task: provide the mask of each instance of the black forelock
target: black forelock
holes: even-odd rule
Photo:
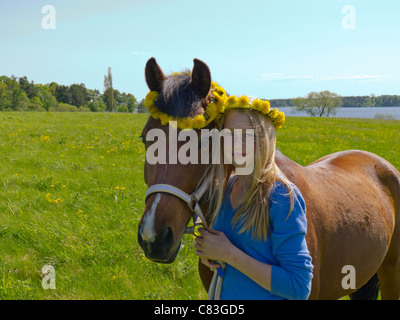
[[[201,97],[196,88],[194,88],[191,79],[190,70],[185,70],[184,72],[168,76],[163,82],[162,87],[162,91],[155,104],[159,110],[171,116],[180,117],[178,118],[192,117],[199,113],[199,108],[204,107],[205,100]]]

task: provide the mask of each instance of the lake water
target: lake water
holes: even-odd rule
[[[332,115],[329,117],[353,118],[370,118],[374,119],[377,114],[393,116],[395,120],[400,120],[400,107],[363,107],[359,108],[341,108],[338,110],[336,115]],[[288,116],[310,116],[304,112],[295,112],[295,109],[291,107],[282,107],[278,110],[284,112]]]

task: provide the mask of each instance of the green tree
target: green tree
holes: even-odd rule
[[[87,89],[89,97],[90,102],[86,105],[92,112],[99,112],[104,111],[106,110],[106,106],[103,100],[99,90],[95,89],[94,90],[88,89]]]
[[[48,84],[48,87],[51,94],[55,97],[55,92],[58,86],[59,85],[55,82],[50,82],[52,83]]]
[[[335,115],[337,112],[337,110],[343,106],[342,98],[338,94],[327,91],[320,92],[313,92],[309,93],[306,97],[300,97],[292,99],[291,104],[295,106],[297,111],[304,111],[308,114],[315,117],[316,116],[322,117],[323,116],[327,117],[331,115]]]
[[[57,108],[58,103],[56,99],[51,93],[50,89],[48,85],[44,85],[38,84],[36,86],[36,91],[38,95],[38,97],[40,101],[40,105],[47,111],[48,111],[53,108]]]
[[[132,94],[128,94],[127,97],[127,106],[130,113],[134,112],[137,107],[137,100]]]
[[[114,111],[116,105],[114,95],[113,82],[112,78],[111,67],[108,67],[108,71],[107,75],[104,76],[104,101],[107,107],[107,109],[106,110],[110,112]]]
[[[0,110],[7,110],[11,107],[12,99],[12,91],[8,89],[7,83],[0,81]]]
[[[26,76],[19,78],[19,85],[22,90],[24,90],[28,98],[31,99],[37,96],[37,93],[35,85],[33,81],[29,82]]]
[[[145,105],[144,104],[144,99],[142,99],[138,105],[137,103],[137,113],[149,113]]]
[[[69,87],[70,103],[72,105],[79,107],[83,106],[89,102],[89,96],[86,88],[84,84],[80,83],[82,84],[73,84]]]
[[[19,110],[23,111],[27,110],[30,102],[27,95],[25,91],[20,88],[16,88],[12,93],[12,99],[11,108],[14,110],[19,111]]]
[[[60,103],[64,103],[69,104],[71,100],[70,95],[70,91],[68,86],[62,85],[58,85],[55,90],[55,94],[56,100]]]

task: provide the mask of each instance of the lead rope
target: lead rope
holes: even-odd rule
[[[207,300],[220,300],[222,288],[222,284],[224,275],[225,263],[223,262],[219,262],[219,261],[216,263],[220,264],[220,267],[214,270],[213,278],[212,279],[208,292]],[[232,183],[231,182],[232,177],[231,176],[228,183]]]
[[[207,300],[220,300],[221,295],[223,278],[224,274],[225,264],[224,262],[216,261],[221,266],[213,270],[214,273],[209,288],[207,296]],[[193,234],[196,236],[194,231],[196,226],[202,225],[207,231],[208,226],[204,216],[203,215],[200,208],[197,203],[203,195],[209,182],[208,180],[198,191],[194,193],[194,199],[196,202],[196,206],[193,211],[194,211],[193,220],[194,225],[193,228]],[[198,208],[200,210],[195,210]]]
[[[220,262],[216,262],[220,264],[220,265],[221,266],[214,270],[214,272],[212,280],[208,291],[207,300],[220,300],[222,288],[224,264]]]
[[[221,266],[213,270],[214,273],[209,288],[207,296],[207,300],[220,300],[222,288],[222,284],[224,275],[225,263],[220,261],[215,262]],[[202,226],[207,231],[208,227],[207,223],[202,215],[197,214],[197,219],[194,223],[194,227],[189,227],[190,231],[196,236],[195,231],[195,227]],[[192,219],[196,219],[195,217],[196,215],[194,214]]]
[[[222,288],[222,284],[224,275],[225,263],[220,261],[215,262],[221,266],[213,270],[214,273],[209,287],[207,296],[207,300],[220,300]],[[203,220],[204,221],[194,223],[195,227],[196,226],[202,225],[207,231],[208,226],[205,220]],[[200,217],[199,217],[199,220],[202,220]]]

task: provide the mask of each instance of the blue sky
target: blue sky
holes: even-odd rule
[[[147,60],[154,55],[165,74],[193,67],[193,58],[201,59],[209,65],[213,78],[231,94],[244,94],[266,99],[301,97],[312,91],[330,90],[341,95],[400,94],[400,1],[396,0],[282,0],[268,1],[204,0],[200,1],[182,0],[96,0],[45,0],[1,0],[0,5],[0,75],[26,76],[36,83],[48,83],[54,81],[60,84],[84,83],[88,88],[103,90],[103,82],[108,66],[112,68],[114,87],[120,91],[129,92],[141,100],[148,91],[144,78],[144,67]],[[42,20],[46,15],[41,12],[44,5],[53,5],[56,12],[56,29],[42,29]],[[348,11],[342,12],[345,5],[351,5],[354,14]],[[345,28],[349,22],[354,23],[354,29]]]

